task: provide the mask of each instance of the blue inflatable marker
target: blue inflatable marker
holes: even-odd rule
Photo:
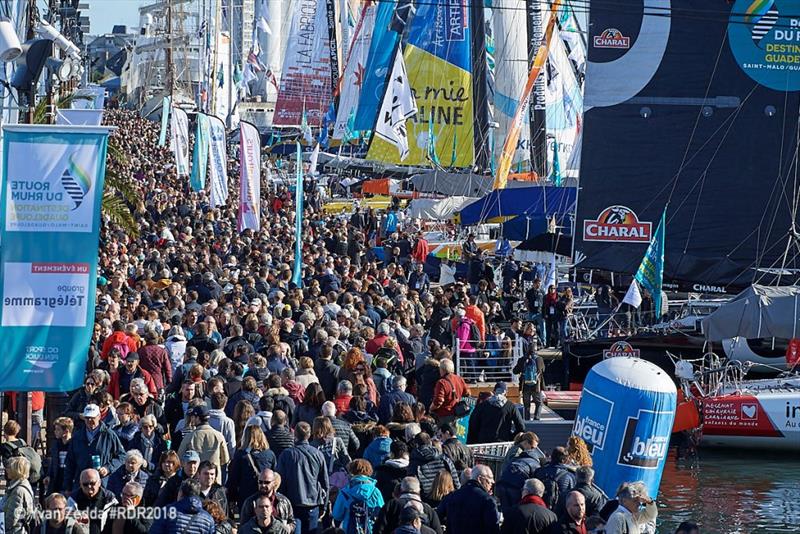
[[[677,396],[676,387],[668,374],[654,364],[637,358],[617,357],[604,360],[593,367],[586,378],[572,433],[585,441],[591,453],[596,474],[594,482],[612,498],[621,482],[644,481],[652,498],[657,496],[675,416]]]

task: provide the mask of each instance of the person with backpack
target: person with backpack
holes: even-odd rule
[[[544,373],[545,364],[543,359],[535,350],[525,351],[513,368],[513,373],[519,375],[519,386],[525,419],[527,420],[531,417],[530,412],[530,405],[534,404],[533,420],[539,420],[541,417],[541,411],[543,403]],[[528,331],[527,326],[524,331]]]
[[[7,486],[2,504],[5,530],[5,534],[28,534],[32,532],[34,520],[35,502],[32,486],[29,481],[30,473],[30,463],[25,456],[16,456],[5,461],[5,473]]]
[[[28,470],[29,474],[28,479],[31,485],[38,483],[42,476],[42,460],[40,455],[22,439],[17,437],[22,427],[15,421],[10,420],[3,426],[3,442],[0,446],[0,454],[4,463],[15,457],[23,457],[27,459],[29,465]]]
[[[137,344],[134,338],[130,336],[126,333],[125,322],[117,320],[112,323],[112,333],[107,337],[103,343],[100,356],[102,360],[106,360],[111,349],[117,349],[123,361],[129,352],[135,352],[138,348]]]
[[[495,491],[500,503],[501,509],[504,515],[508,515],[518,504],[522,496],[523,487],[528,479],[534,478],[534,474],[541,466],[541,458],[538,448],[530,447],[530,442],[521,442],[521,452],[507,465],[502,469]]]
[[[494,389],[494,394],[490,397],[476,406],[471,416],[467,438],[467,443],[471,444],[490,443],[510,441],[518,434],[525,431],[525,426],[516,404],[509,402],[506,396],[509,388],[505,382],[496,382]]]
[[[455,374],[453,361],[449,359],[443,358],[439,364],[439,369],[440,379],[435,383],[433,399],[430,406],[430,412],[437,416],[439,424],[451,423],[458,417],[465,415],[464,413],[458,413],[457,407],[463,398],[470,395],[470,390],[462,378]]]
[[[380,510],[384,505],[384,500],[376,485],[376,481],[370,478],[373,472],[372,467],[365,459],[358,459],[349,463],[347,469],[350,479],[347,485],[340,489],[333,507],[332,514],[333,520],[339,524],[346,534],[371,534],[374,523]]]
[[[545,490],[542,498],[549,509],[554,510],[558,509],[564,499],[565,500],[568,493],[573,490],[577,483],[575,475],[571,469],[566,465],[568,454],[564,447],[555,447],[552,452],[550,462],[536,470],[533,476],[543,482]]]

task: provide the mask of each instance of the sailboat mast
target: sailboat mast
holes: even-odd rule
[[[172,45],[172,0],[167,0],[166,21],[167,39],[166,37],[167,46],[165,51],[167,71],[167,83],[171,100],[173,102],[175,81],[174,70],[174,65]]]
[[[490,166],[489,125],[487,62],[485,27],[484,2],[472,1],[470,5],[471,35],[472,39],[473,79],[473,100],[474,120],[473,139],[474,143],[475,165],[480,173]]]
[[[540,178],[544,178],[548,175],[547,162],[547,147],[545,74],[544,69],[535,82],[529,107],[530,132],[530,146],[531,170],[537,173]],[[526,0],[528,44],[528,62],[532,64],[539,48],[542,44],[544,29],[544,13],[539,0]]]
[[[229,0],[228,21],[228,28],[230,41],[229,50],[229,66],[228,71],[225,75],[228,79],[228,112],[227,125],[229,129],[233,129],[234,88],[234,78],[233,74],[234,64],[234,8],[235,10],[234,0]],[[242,27],[242,32],[244,32],[244,24]]]

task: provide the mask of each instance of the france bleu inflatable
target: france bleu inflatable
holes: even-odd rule
[[[595,483],[613,498],[620,483],[628,481],[644,481],[652,498],[657,496],[675,416],[677,396],[676,387],[668,374],[652,363],[637,358],[613,357],[596,364],[586,377],[572,433],[584,439],[591,453],[596,474]]]

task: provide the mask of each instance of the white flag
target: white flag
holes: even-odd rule
[[[317,170],[318,159],[320,151],[320,145],[321,144],[317,143],[314,148],[310,157],[309,174],[312,175],[317,175],[316,168]]]
[[[228,188],[226,142],[226,133],[224,123],[219,119],[213,116],[209,118],[210,134],[209,169],[210,195],[210,204],[212,209],[225,204],[227,201],[229,192]]]
[[[256,127],[251,124],[242,121],[239,126],[240,130],[240,195],[238,221],[238,229],[241,233],[246,229],[260,231],[260,135]]]
[[[178,176],[189,176],[190,164],[189,135],[189,122],[187,113],[176,106],[172,110],[170,127],[171,133],[171,147],[175,157],[176,167]]]
[[[404,59],[399,46],[398,47],[390,79],[387,87],[379,114],[379,119],[376,124],[375,135],[398,147],[401,162],[409,155],[408,138],[406,124],[406,120],[416,114],[418,110],[407,75]]]
[[[623,303],[629,304],[635,308],[639,308],[642,302],[642,297],[639,289],[638,284],[635,279],[633,279],[623,299]]]

